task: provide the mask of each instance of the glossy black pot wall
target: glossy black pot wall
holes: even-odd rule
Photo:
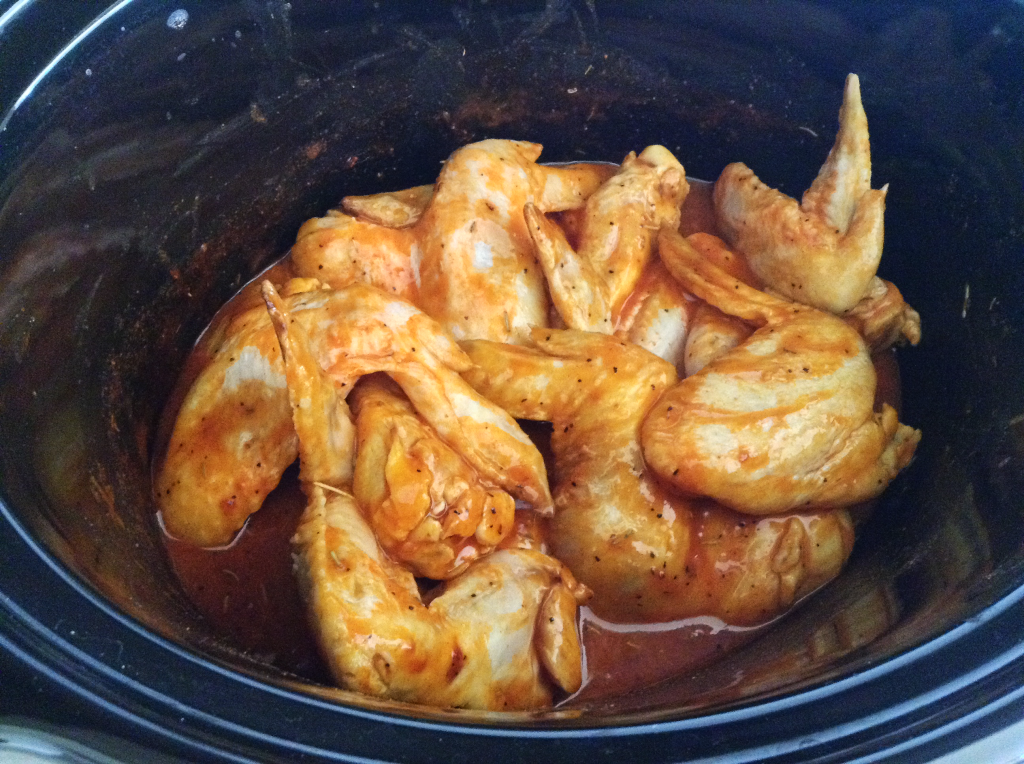
[[[0,641],[12,680],[0,688],[9,713],[29,696],[25,681],[57,685],[84,710],[76,719],[188,758],[329,758],[488,760],[843,760],[877,754],[914,762],[1024,717],[1024,206],[1024,8],[1017,2],[917,4],[770,2],[529,3],[187,2],[60,3],[0,2],[0,340]],[[925,431],[918,457],[867,524],[844,574],[760,639],[705,670],[578,712],[502,717],[384,704],[305,682],[235,650],[198,618],[172,577],[153,516],[149,471],[157,418],[193,341],[224,299],[287,249],[300,223],[349,195],[432,181],[442,160],[460,144],[490,136],[543,142],[545,160],[614,160],[649,143],[665,143],[694,177],[714,179],[728,161],[745,161],[767,182],[797,196],[813,177],[833,139],[843,77],[859,72],[871,126],[875,184],[890,183],[883,276],[896,282],[923,317],[925,340],[901,355],[905,421]]]

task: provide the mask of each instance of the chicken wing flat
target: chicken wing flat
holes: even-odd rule
[[[878,496],[901,469],[910,462],[921,432],[900,423],[891,405],[874,412],[876,377],[868,350],[859,333],[839,318],[807,306],[787,302],[754,290],[705,260],[677,232],[662,230],[659,249],[666,266],[685,288],[724,312],[761,326],[744,342],[667,392],[648,414],[641,436],[647,464],[667,482],[689,495],[708,496],[742,513],[764,515],[808,507],[844,507]]]
[[[435,579],[450,579],[462,572],[470,563],[494,549],[515,528],[515,501],[508,493],[482,481],[478,473],[436,434],[415,410],[399,386],[385,375],[374,375],[360,380],[350,397],[357,430],[357,454],[352,492],[381,545],[391,558],[408,567],[415,575]]]
[[[545,218],[541,210],[533,204],[527,204],[524,213],[554,303],[567,327],[610,334],[615,330],[622,305],[634,288],[650,259],[657,230],[665,224],[674,228],[679,225],[681,207],[688,191],[684,168],[668,150],[661,146],[649,146],[638,156],[632,153],[626,157],[617,173],[606,181],[587,201],[578,233],[577,249],[573,249],[560,227]]]
[[[462,343],[476,365],[464,374],[473,386],[520,418],[552,421],[556,479],[553,489],[556,510],[549,534],[552,550],[594,594],[591,609],[609,621],[654,622],[711,614],[733,624],[756,624],[774,617],[838,573],[853,547],[852,525],[846,511],[794,513],[754,520],[713,502],[672,495],[645,466],[639,440],[642,419],[677,378],[673,366],[637,346],[606,335],[568,330],[534,330],[534,349],[481,341]]]
[[[297,572],[314,632],[331,671],[341,686],[368,694],[424,704],[499,710],[526,709],[551,705],[554,688],[574,692],[582,682],[581,650],[575,625],[577,603],[589,594],[557,560],[531,550],[502,550],[472,564],[429,603],[423,602],[411,571],[385,556],[350,491],[353,427],[339,387],[321,369],[303,326],[292,319],[287,307],[267,281],[263,289],[284,360],[290,406],[299,443],[301,480],[309,501],[293,540]],[[350,467],[340,470],[336,462],[348,459]]]

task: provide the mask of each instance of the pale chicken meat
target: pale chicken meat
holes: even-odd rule
[[[473,563],[427,603],[423,600],[411,571],[386,556],[351,493],[353,429],[344,400],[344,392],[323,372],[302,323],[292,320],[287,307],[268,283],[264,293],[284,359],[289,399],[299,444],[302,483],[308,502],[292,542],[300,587],[307,604],[312,629],[333,676],[342,687],[375,696],[423,704],[493,710],[530,709],[550,705],[556,691],[574,692],[582,683],[582,655],[576,628],[576,608],[589,594],[560,562],[534,550],[504,549]]]
[[[385,552],[418,576],[434,579],[449,579],[462,572],[470,563],[492,550],[515,529],[515,501],[511,495],[487,482],[419,416],[399,386],[383,374],[361,379],[350,397],[357,435],[357,452],[352,493]]]
[[[757,624],[774,617],[837,574],[853,548],[852,524],[846,511],[792,513],[754,520],[710,501],[685,498],[668,492],[644,464],[639,432],[645,415],[678,379],[673,366],[631,343],[596,333],[547,329],[532,332],[533,349],[477,340],[462,343],[475,365],[463,375],[480,391],[520,418],[550,421],[557,477],[553,488],[556,510],[549,535],[553,553],[595,594],[590,608],[608,620],[658,622],[699,615],[715,615],[732,624]]]
[[[859,78],[853,73],[847,77],[836,142],[814,182],[799,202],[763,184],[748,166],[741,163],[728,164],[715,184],[714,201],[717,224],[727,242],[741,252],[764,285],[780,295],[838,315],[852,309],[866,294],[879,265],[883,247],[886,186],[879,190],[871,189],[871,162],[867,120],[861,101]]]
[[[867,347],[857,331],[835,316],[800,304],[785,301],[755,290],[708,262],[678,233],[664,229],[659,237],[660,253],[667,267],[686,289],[724,312],[760,326],[751,337],[666,393],[646,417],[641,435],[646,462],[664,481],[688,495],[709,497],[742,513],[764,515],[806,508],[846,507],[878,496],[912,457],[921,432],[900,423],[891,405],[874,412],[876,376]]]
[[[175,421],[166,456],[156,475],[155,491],[166,529],[174,536],[206,547],[226,544],[258,508],[296,456],[297,443],[288,410],[284,371],[277,342],[265,308],[256,308],[238,315],[226,329],[223,340],[190,388]],[[338,290],[322,288],[313,280],[297,280],[303,291],[284,297],[292,319],[304,327],[319,364],[347,392],[361,376],[384,370],[392,374],[433,429],[486,479],[545,514],[552,510],[542,456],[507,413],[474,392],[457,374],[471,363],[435,321],[409,303],[361,283]]]
[[[656,145],[645,148],[638,157],[633,152],[625,158],[619,170],[588,198],[575,237],[577,241],[575,250],[561,228],[543,215],[543,210],[529,202],[525,207],[526,221],[554,303],[567,327],[610,334],[616,329],[619,312],[651,258],[654,240],[661,226],[678,227],[680,219],[680,210],[688,191],[684,168],[666,148]]]

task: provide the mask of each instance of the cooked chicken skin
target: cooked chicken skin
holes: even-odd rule
[[[322,371],[302,325],[290,317],[287,307],[267,283],[264,294],[284,358],[289,398],[299,442],[302,482],[309,501],[293,540],[297,573],[315,635],[335,679],[343,687],[368,694],[423,704],[497,710],[528,709],[550,705],[556,685],[568,693],[578,689],[582,680],[581,651],[575,623],[577,604],[589,594],[558,561],[533,550],[502,550],[472,564],[428,604],[424,604],[412,573],[385,556],[350,492],[350,482],[339,476],[351,471],[351,425],[337,429],[348,413],[335,382]],[[348,469],[338,469],[336,461],[349,458]]]
[[[867,121],[861,101],[858,76],[851,74],[847,79],[836,141],[824,165],[801,203],[763,184],[747,166],[739,162],[727,166],[715,184],[714,199],[717,224],[727,242],[744,254],[753,272],[774,292],[825,311],[841,314],[852,308],[864,297],[880,263],[884,236],[885,186],[880,190],[871,190],[871,164]]]
[[[414,231],[383,226],[331,210],[325,217],[312,219],[303,224],[290,251],[290,259],[295,273],[300,276],[316,278],[337,289],[355,283],[365,283],[418,305],[419,297],[419,249]]]
[[[165,526],[172,535],[206,547],[226,544],[276,485],[287,466],[295,459],[297,447],[288,409],[284,373],[279,349],[265,308],[243,312],[230,325],[212,360],[194,381],[177,416],[166,458],[156,477],[157,498]],[[305,330],[318,363],[345,390],[351,390],[358,377],[378,371],[389,371],[437,433],[488,480],[547,514],[552,508],[542,456],[508,414],[474,392],[456,373],[469,365],[468,359],[437,323],[409,303],[363,284],[354,284],[339,290],[315,289],[284,298],[289,313]]]
[[[904,341],[916,346],[921,339],[921,319],[919,314],[905,302],[898,288],[892,283],[875,277],[870,284],[868,292],[860,302],[844,315],[844,320],[856,329],[865,340],[872,352],[878,352]]]
[[[598,176],[591,168],[541,166],[536,163],[542,148],[539,144],[516,141],[487,140],[458,149],[447,161],[437,181],[434,196],[417,225],[423,253],[421,292],[421,306],[457,338],[485,338],[506,342],[521,341],[530,327],[546,325],[548,304],[544,276],[536,264],[523,210],[529,202],[548,212],[580,206],[594,187],[588,187]]]
[[[645,269],[636,287],[623,306],[615,335],[641,347],[673,365],[677,370],[682,369],[690,329],[700,302],[687,295],[656,257]]]
[[[309,609],[312,628],[335,680],[344,688],[376,696],[424,704],[494,710],[515,710],[550,706],[555,686],[572,693],[582,684],[581,650],[576,629],[577,598],[585,601],[584,591],[557,560],[531,550],[500,550],[472,564],[464,573],[447,583],[442,594],[425,606],[410,573],[389,560],[376,544],[373,534],[351,497],[313,487],[309,504],[293,539],[299,582]]]
[[[685,376],[691,376],[747,339],[753,332],[753,328],[741,320],[724,313],[708,303],[700,303],[696,310],[687,334],[684,349],[683,368]]]
[[[430,201],[434,191],[434,186],[429,184],[396,191],[362,196],[345,196],[342,201],[342,209],[348,214],[378,225],[394,228],[404,228],[415,224],[419,220]]]
[[[575,251],[559,225],[546,219],[538,206],[528,203],[523,212],[554,303],[567,327],[610,334],[615,330],[622,304],[633,290],[650,259],[657,230],[662,226],[678,227],[681,207],[688,191],[683,166],[665,147],[648,146],[639,156],[631,152],[622,163],[621,168],[587,199]]]
[[[687,240],[698,253],[707,261],[713,264],[733,277],[754,288],[761,288],[761,282],[751,269],[744,256],[735,252],[719,237],[705,232],[698,232],[685,236]]]
[[[879,352],[903,340],[915,346],[921,339],[921,323],[919,314],[905,302],[895,285],[876,276],[870,281],[867,293],[843,318],[860,333],[872,352]],[[692,374],[748,337],[753,329],[740,320],[727,315],[702,302],[701,307],[693,318],[686,346],[686,375]],[[704,258],[749,286],[760,288],[760,281],[750,269],[743,256],[731,251],[724,242],[716,236],[701,232],[688,235],[687,239]]]
[[[682,376],[692,374],[748,337],[754,329],[742,321],[727,315],[687,293],[655,256],[649,264],[619,313],[616,336],[625,338],[673,364]],[[755,285],[759,282],[742,257],[728,249],[724,242],[715,235],[697,231],[686,238],[707,259],[748,284]]]
[[[839,318],[806,306],[787,302],[752,289],[705,260],[677,232],[663,230],[659,237],[660,254],[668,268],[686,289],[724,312],[761,326],[749,339],[668,391],[645,419],[641,436],[646,463],[664,480],[689,495],[706,496],[747,514],[763,515],[803,508],[845,507],[878,496],[901,469],[910,462],[921,432],[898,422],[896,411],[886,404],[880,413],[873,412],[876,378],[869,352],[858,333]]]
[[[739,319],[726,315],[713,306],[698,300],[699,307],[695,311],[685,343],[683,368],[686,377],[692,375],[717,358],[746,339],[754,329]],[[716,265],[729,274],[750,286],[757,286],[759,282],[742,256],[732,252],[718,236],[700,232],[687,236],[687,241],[708,261]]]
[[[645,467],[639,440],[642,418],[677,378],[673,366],[636,346],[604,335],[568,330],[534,330],[535,349],[481,341],[462,343],[476,366],[463,374],[476,388],[517,417],[554,422],[552,444],[558,478],[553,488],[556,510],[550,537],[553,552],[596,594],[590,607],[607,620],[658,622],[699,615],[715,615],[732,624],[757,624],[782,612],[794,602],[836,575],[852,549],[853,537],[849,516],[843,511],[784,515],[755,521],[709,501],[671,495]]]
[[[486,338],[502,341],[518,341],[529,327],[547,325],[548,297],[543,275],[537,267],[523,214],[524,204],[534,204],[540,211],[551,212],[582,207],[586,199],[618,168],[611,164],[580,163],[556,166],[536,164],[542,146],[521,141],[487,140],[462,147],[449,157],[435,185],[364,197],[346,197],[342,206],[356,218],[336,212],[306,222],[291,252],[297,275],[317,277],[337,287],[360,280],[411,300],[458,338]]]
[[[475,560],[491,551],[515,529],[515,501],[508,493],[482,481],[479,475],[419,416],[398,385],[382,374],[361,379],[350,397],[357,430],[357,455],[352,492],[381,546],[393,560],[408,567],[417,576],[440,580],[453,578]]]

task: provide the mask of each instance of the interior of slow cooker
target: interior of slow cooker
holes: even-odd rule
[[[844,75],[859,73],[871,130],[874,186],[889,183],[882,276],[895,282],[923,318],[924,341],[900,352],[904,420],[924,432],[913,466],[892,485],[863,529],[844,573],[761,637],[709,667],[587,709],[585,723],[616,724],[704,715],[847,677],[927,642],[996,603],[1024,580],[1024,308],[1024,119],[1023,14],[1009,2],[943,7],[777,1],[750,6],[733,2],[549,3],[132,3],[116,8],[47,74],[9,116],[3,134],[0,222],[0,475],[5,506],[51,556],[152,632],[259,680],[379,709],[382,704],[303,683],[230,645],[199,618],[172,575],[154,516],[150,472],[157,421],[193,342],[224,300],[287,250],[300,224],[343,197],[431,182],[444,158],[459,145],[487,137],[521,138],[544,144],[543,161],[619,160],[629,151],[660,142],[675,152],[691,177],[713,180],[729,161],[745,161],[768,183],[798,197],[832,145]],[[168,23],[179,6],[189,12],[185,24]],[[452,719],[448,713],[417,709],[417,716]]]

